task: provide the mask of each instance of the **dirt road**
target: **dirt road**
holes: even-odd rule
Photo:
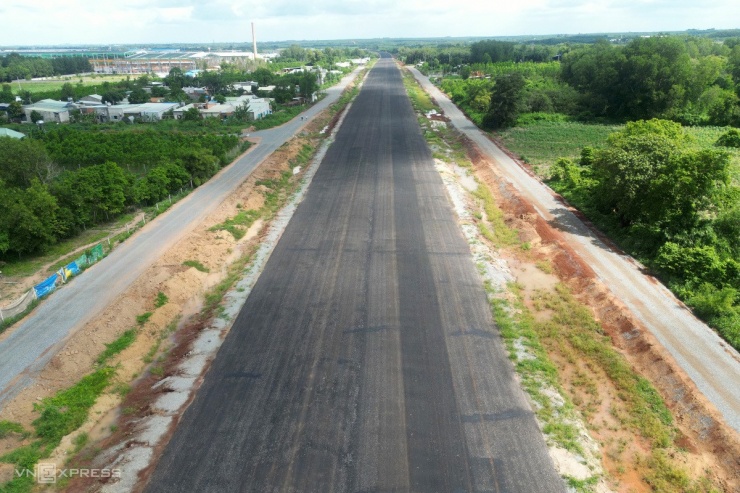
[[[564,492],[564,482],[557,476],[530,407],[518,385],[492,317],[482,283],[393,61],[384,58],[376,65],[352,107],[297,210],[225,340],[202,385],[164,451],[147,491],[299,491],[303,492],[460,491]]]
[[[277,128],[253,133],[252,137],[259,138],[259,144],[251,148],[249,152],[233,163],[153,222],[67,286],[54,293],[14,329],[10,335],[0,342],[0,412],[9,400],[27,385],[52,358],[68,336],[89,321],[123,292],[158,258],[211,212],[269,155],[307,124],[309,120],[338,99],[343,89],[357,74],[352,74],[328,90],[325,98],[302,114],[305,119],[298,117]]]
[[[449,99],[414,68],[409,68],[415,77],[437,102],[454,126],[470,138],[487,157],[497,164],[497,171],[508,179],[524,198],[531,203],[540,215],[563,233],[569,243],[581,257],[596,273],[604,284],[622,301],[669,352],[702,392],[722,414],[729,425],[740,432],[740,367],[740,355],[708,327],[694,316],[668,289],[653,278],[643,274],[641,266],[630,257],[616,252],[603,243],[580,219],[564,206],[544,184],[527,172],[483,134]]]

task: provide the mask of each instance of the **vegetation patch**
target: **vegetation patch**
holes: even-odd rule
[[[196,260],[187,260],[183,262],[184,267],[185,266],[194,268],[197,270],[201,272],[208,273],[211,271],[210,270],[200,262]]]
[[[256,210],[244,210],[239,212],[236,216],[225,221],[210,228],[211,231],[224,230],[229,232],[237,240],[243,238],[249,228],[255,221],[261,217],[261,212]]]
[[[63,437],[80,427],[88,417],[89,410],[108,386],[116,370],[111,367],[103,367],[84,377],[75,385],[52,396],[35,405],[35,409],[40,415],[33,423],[35,439],[31,444],[21,447],[0,457],[0,462],[14,465],[16,469],[33,471],[36,463],[49,455],[59,444]],[[1,486],[3,492],[14,493],[31,492],[36,483],[31,475],[20,475]]]
[[[159,308],[165,305],[169,301],[168,297],[164,293],[160,291],[160,293],[159,291],[155,300],[155,308]]]
[[[137,334],[137,329],[129,329],[123,333],[120,337],[111,343],[105,344],[106,348],[98,357],[95,362],[99,365],[104,365],[107,361],[127,348],[135,341]]]

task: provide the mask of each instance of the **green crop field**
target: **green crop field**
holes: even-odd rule
[[[571,122],[540,122],[522,127],[516,127],[499,132],[498,135],[509,150],[529,163],[536,165],[548,166],[561,157],[566,157],[574,159],[579,158],[581,149],[586,146],[597,147],[603,146],[609,134],[619,130],[622,126],[614,125],[600,125]]]
[[[621,129],[622,125],[602,125],[571,122],[538,122],[521,127],[516,127],[499,132],[497,135],[508,149],[517,156],[534,165],[539,174],[545,174],[550,165],[554,163],[558,158],[563,157],[578,159],[582,148],[587,146],[596,147],[604,146],[609,134]],[[694,138],[697,147],[712,147],[719,136],[725,132],[728,128],[718,127],[685,127],[686,131]],[[734,181],[740,182],[740,149],[722,148],[732,155]]]
[[[90,86],[99,85],[105,82],[115,83],[128,77],[136,78],[136,76],[124,75],[94,75],[82,76],[67,75],[56,77],[52,79],[39,81],[29,81],[23,80],[10,83],[13,91],[17,94],[19,91],[42,92],[61,89],[64,83],[69,83],[76,85],[81,82],[85,86]]]

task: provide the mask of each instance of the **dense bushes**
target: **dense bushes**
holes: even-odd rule
[[[229,161],[230,152],[239,145],[239,138],[233,135],[196,135],[173,132],[139,131],[84,132],[66,127],[45,135],[44,140],[0,138],[0,257],[35,253],[90,226],[112,219],[131,206],[152,204],[185,187],[201,185]]]
[[[657,272],[669,285],[696,313],[718,329],[736,348],[740,348],[740,189],[732,183],[729,174],[729,157],[725,152],[710,148],[697,148],[679,124],[661,120],[629,122],[623,130],[610,136],[606,148],[585,150],[579,164],[565,158],[558,161],[553,168],[551,185],[587,214],[598,225]]]
[[[197,134],[151,130],[107,131],[105,127],[99,127],[104,130],[86,129],[82,131],[66,126],[61,126],[43,135],[43,142],[51,157],[56,163],[65,168],[73,168],[110,161],[137,173],[173,158],[177,159],[194,149],[203,149],[222,160],[226,158],[226,154],[238,144],[238,137],[234,135],[220,135],[211,133]]]

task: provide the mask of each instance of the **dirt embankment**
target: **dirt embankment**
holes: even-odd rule
[[[706,476],[729,492],[740,491],[740,439],[735,431],[724,423],[718,413],[668,353],[596,276],[593,271],[564,239],[561,233],[542,218],[531,205],[522,200],[514,188],[495,172],[495,167],[468,141],[466,146],[478,179],[486,183],[495,194],[499,207],[504,211],[507,225],[519,231],[520,239],[533,247],[524,253],[502,251],[512,265],[522,267],[513,269],[524,288],[525,301],[533,308],[540,293],[537,280],[542,274],[528,275],[526,265],[549,260],[558,279],[566,284],[582,303],[589,307],[614,345],[626,358],[634,369],[656,387],[674,416],[678,435],[673,442],[681,452],[671,457],[694,477]],[[586,403],[586,417],[592,435],[600,442],[604,451],[603,463],[610,476],[619,480],[614,486],[617,491],[652,491],[642,474],[648,452],[647,445],[619,426],[620,408],[623,404],[618,391],[606,375],[582,361],[573,361],[565,348],[554,345],[547,348],[553,361],[558,365],[563,386],[575,403]],[[541,311],[537,316],[549,316]]]

